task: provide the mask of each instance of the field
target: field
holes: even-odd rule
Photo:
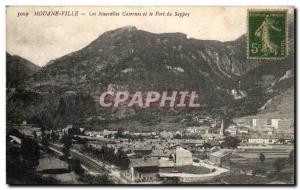
[[[169,173],[167,172],[172,173],[181,173],[198,174],[206,174],[211,172],[210,169],[203,167],[199,166],[195,166],[191,165],[189,166],[184,166],[172,168],[166,168],[160,169],[160,172]]]

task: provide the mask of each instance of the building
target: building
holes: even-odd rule
[[[161,157],[159,160],[159,168],[171,168],[175,167],[175,163],[174,160],[170,159],[171,158]]]
[[[70,130],[74,127],[73,126],[72,124],[68,124],[63,130],[62,128],[62,132],[65,134],[69,134]]]
[[[274,144],[278,141],[277,140],[274,136],[275,135],[251,135],[248,140],[248,143],[251,144]]]
[[[123,130],[122,135],[129,135],[131,133],[128,131],[124,131]]]
[[[272,127],[276,129],[288,129],[292,127],[293,123],[294,123],[292,119],[272,119],[271,122]]]
[[[229,168],[230,166],[230,159],[232,152],[230,150],[226,149],[221,149],[212,153],[210,153],[209,157],[209,161],[214,165],[219,166],[217,167]]]
[[[202,126],[200,127],[188,127],[186,130],[187,133],[194,134],[204,134],[209,133],[209,127],[207,126]]]
[[[237,124],[237,126],[251,126],[252,124],[252,119],[246,118],[235,118],[234,120],[233,118],[233,122]]]
[[[103,136],[106,137],[112,136],[113,135],[117,133],[119,131],[110,131],[105,129],[103,132]]]
[[[98,137],[103,136],[103,132],[99,131],[85,131],[85,135],[92,137]]]
[[[21,127],[22,126],[27,126],[28,125],[26,120],[22,121]]]
[[[268,119],[262,118],[254,118],[252,121],[252,126],[255,127],[259,128],[262,127],[266,126],[268,123]]]
[[[224,135],[224,120],[222,120],[221,123],[221,125],[219,133],[220,135]]]
[[[202,139],[171,139],[173,140],[168,140],[168,142],[172,144],[176,145],[180,144],[178,145],[190,145],[195,144],[193,145],[198,144],[202,144],[206,141]]]
[[[160,132],[160,137],[164,139],[173,138],[174,134],[170,132],[165,131],[161,131],[163,132]]]
[[[273,127],[268,127],[264,128],[258,131],[260,132],[258,133],[270,135],[274,134],[275,130]]]
[[[238,133],[241,134],[248,134],[249,133],[249,129],[246,127],[238,127]]]
[[[137,147],[133,149],[133,151],[136,155],[141,156],[150,155],[152,152],[152,147]]]
[[[205,134],[201,135],[203,139],[209,140],[218,139],[224,139],[224,135],[217,134],[211,133],[207,133],[209,134]]]
[[[231,125],[224,131],[230,134],[231,135],[237,135],[237,130],[238,132],[237,126],[233,125]]]
[[[277,133],[275,134],[270,135],[260,134],[256,134],[249,136],[248,141],[249,144],[264,144],[262,145],[271,144],[281,144],[292,143],[294,140],[294,134],[282,133]]]
[[[175,153],[175,165],[178,166],[192,165],[193,164],[192,153],[189,151],[181,147],[177,147]]]
[[[158,159],[156,158],[151,158],[143,157],[145,158],[131,159],[130,158],[129,172],[129,176],[133,182],[148,182],[155,181],[159,178],[158,171],[159,173],[158,163]]]
[[[41,133],[42,133],[40,128],[27,126],[22,126],[19,131],[26,136],[29,137],[35,138],[35,135],[33,134],[36,134],[36,137],[41,137]]]

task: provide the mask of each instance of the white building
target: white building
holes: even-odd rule
[[[291,127],[293,124],[293,120],[291,119],[272,119],[271,122],[272,127],[274,127],[276,129],[286,129],[291,128]]]
[[[74,128],[73,127],[73,125],[71,124],[69,124],[65,127],[67,128],[62,129],[62,131],[63,133],[68,134],[70,129]]]
[[[233,125],[230,125],[225,131],[227,132],[231,135],[237,135],[237,130],[238,130],[237,126]]]
[[[276,143],[278,139],[273,137],[270,135],[254,135],[250,137],[249,136],[248,143],[251,144],[274,144]]]
[[[241,134],[248,134],[249,130],[247,127],[238,127],[238,133]]]
[[[259,127],[257,128],[262,127],[263,127],[267,125],[268,124],[268,120],[264,118],[254,118],[252,121],[253,128],[254,127]]]
[[[119,131],[110,131],[105,129],[103,132],[103,136],[113,135],[117,133]]]
[[[175,161],[176,166],[192,165],[193,164],[192,153],[189,151],[181,147],[177,147],[179,148],[176,148],[175,157],[176,158]]]

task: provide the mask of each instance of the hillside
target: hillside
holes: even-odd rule
[[[245,42],[245,37],[241,37],[237,42],[227,43],[212,41],[189,39],[183,34],[178,33],[162,34],[155,34],[137,29],[134,27],[127,27],[104,33],[98,38],[82,49],[76,52],[67,55],[53,61],[45,67],[40,70],[34,77],[34,87],[43,91],[45,88],[55,86],[65,90],[84,91],[92,93],[104,90],[111,84],[124,87],[133,90],[140,89],[145,90],[149,89],[153,90],[170,89],[197,89],[208,100],[213,97],[213,103],[217,100],[222,101],[223,99],[230,98],[226,90],[236,87],[236,79],[250,69],[256,65],[239,59],[241,53],[240,46]]]
[[[294,76],[294,67],[293,46],[290,47],[290,54],[287,58],[278,60],[255,60],[246,58],[246,36],[243,35],[235,41],[226,42],[192,39],[181,33],[173,33],[155,34],[132,27],[126,27],[106,32],[80,50],[51,61],[26,80],[26,90],[22,92],[22,96],[12,96],[12,115],[15,115],[15,106],[22,105],[21,111],[23,117],[33,121],[41,115],[51,121],[52,125],[56,123],[90,122],[100,122],[105,125],[109,122],[119,122],[119,112],[107,112],[100,109],[97,100],[97,95],[111,86],[117,89],[138,90],[195,90],[203,98],[205,106],[199,113],[211,115],[226,115],[230,118],[256,114],[259,110],[269,99],[280,95],[293,86]],[[143,112],[138,113],[131,110],[125,110],[125,114],[121,115],[126,119],[139,120],[144,117],[147,121],[167,118],[166,114],[160,113],[145,117]],[[28,101],[34,99],[36,105],[32,106]],[[24,94],[28,99],[24,99]]]
[[[6,53],[6,71],[7,83],[7,87],[16,87],[16,85],[30,76],[34,73],[39,70],[40,67],[25,59],[19,56],[15,55],[11,55],[8,53]]]
[[[294,92],[294,88],[289,88],[288,90],[281,94],[276,96],[271,99],[262,107],[257,115],[257,117],[264,118],[294,118]]]

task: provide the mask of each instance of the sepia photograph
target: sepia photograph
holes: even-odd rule
[[[218,186],[237,185],[296,186],[296,181],[296,132],[296,104],[295,7],[289,6],[264,7],[214,6],[20,6],[6,6],[6,184],[11,185],[116,185],[120,186],[137,185],[149,186],[158,185],[207,185]]]

